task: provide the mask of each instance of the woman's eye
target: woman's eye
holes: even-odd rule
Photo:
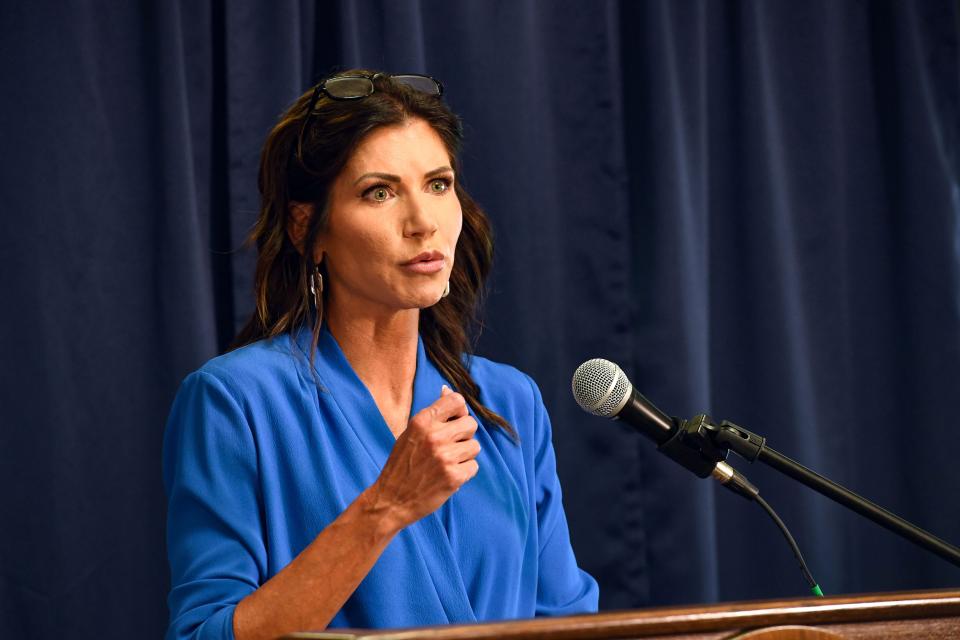
[[[384,186],[374,186],[363,192],[363,197],[378,202],[384,202],[390,198],[390,190]]]
[[[442,193],[446,191],[450,188],[450,179],[446,178],[439,178],[432,181],[429,186],[431,192],[436,193]]]

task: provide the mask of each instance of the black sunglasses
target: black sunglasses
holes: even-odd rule
[[[389,75],[380,73],[371,75],[356,75],[334,76],[325,79],[315,86],[308,106],[307,113],[302,122],[297,141],[296,152],[297,160],[305,167],[303,160],[302,147],[303,138],[314,112],[315,107],[321,93],[335,100],[355,100],[367,97],[376,91],[374,80],[379,77],[387,77],[400,84],[406,85],[415,90],[428,95],[439,97],[443,95],[443,86],[440,81],[430,76],[417,74]]]

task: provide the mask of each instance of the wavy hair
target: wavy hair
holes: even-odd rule
[[[421,310],[419,328],[427,356],[482,420],[497,426],[516,439],[516,432],[503,418],[480,403],[479,388],[469,373],[468,364],[479,327],[478,316],[493,255],[492,231],[486,215],[460,184],[458,156],[463,136],[460,120],[439,97],[428,95],[369,70],[353,69],[336,75],[362,75],[371,77],[376,91],[358,100],[334,100],[321,93],[311,114],[307,113],[314,89],[305,92],[282,115],[267,137],[261,154],[258,182],[261,199],[259,217],[249,239],[258,252],[254,284],[256,307],[249,321],[239,332],[231,348],[237,348],[262,339],[293,332],[312,323],[311,363],[314,359],[324,316],[322,300],[316,302],[316,314],[311,305],[310,277],[316,267],[311,250],[299,251],[286,232],[291,222],[291,203],[312,203],[314,211],[307,223],[303,247],[312,247],[328,222],[328,198],[333,184],[362,140],[376,129],[418,118],[428,123],[441,138],[457,177],[454,188],[462,209],[463,222],[450,279],[450,294],[434,305]]]

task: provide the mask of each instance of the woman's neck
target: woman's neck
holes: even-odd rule
[[[329,304],[325,312],[326,324],[354,371],[373,395],[386,419],[388,413],[397,413],[405,406],[407,412],[412,401],[412,387],[416,371],[419,321],[419,309],[411,309],[386,314],[368,313],[355,309],[345,310]]]

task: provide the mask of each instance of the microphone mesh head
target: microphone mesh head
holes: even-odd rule
[[[615,417],[623,407],[632,391],[632,386],[623,371],[614,363],[604,359],[597,358],[585,362],[578,367],[573,375],[572,388],[576,402],[587,412],[604,417]]]

